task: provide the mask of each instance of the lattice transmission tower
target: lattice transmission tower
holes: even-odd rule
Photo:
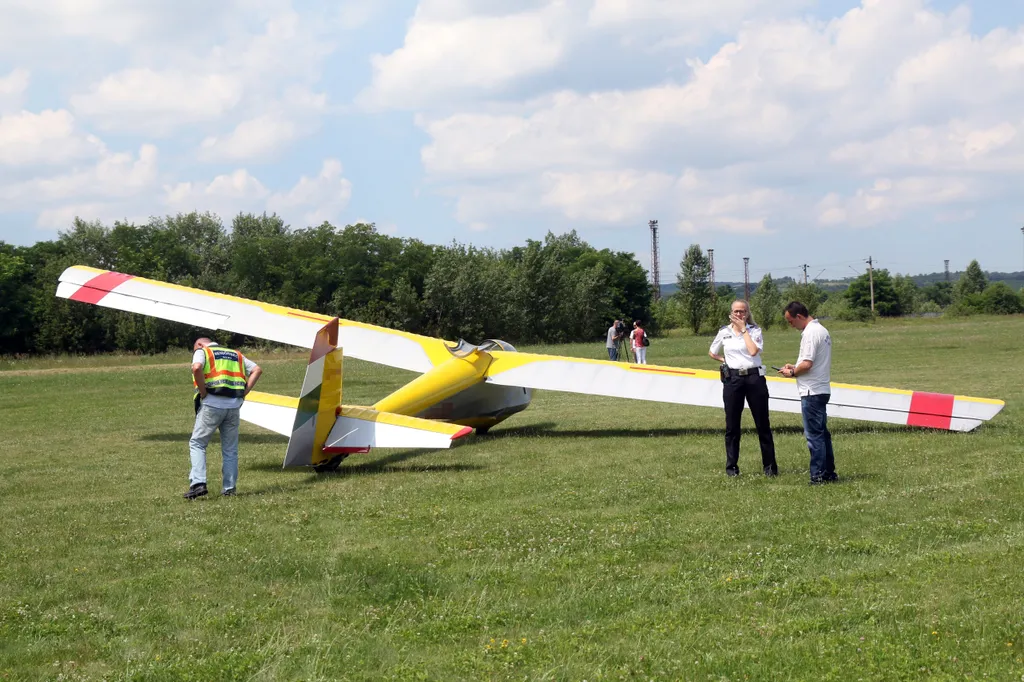
[[[653,294],[655,300],[660,300],[661,292],[658,233],[658,220],[649,220],[649,226],[651,233],[651,271]]]

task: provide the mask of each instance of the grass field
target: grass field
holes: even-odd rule
[[[192,397],[185,352],[154,358],[40,359],[0,363],[0,679],[224,680],[453,679],[600,680],[813,680],[1024,679],[1024,392],[1020,372],[1024,317],[834,325],[833,380],[998,398],[1008,405],[993,421],[968,435],[832,420],[840,485],[810,488],[799,416],[772,414],[782,476],[772,481],[758,475],[759,453],[747,413],[738,480],[725,477],[722,411],[540,392],[529,409],[484,436],[471,436],[450,451],[378,451],[350,457],[335,476],[280,470],[286,439],[243,423],[239,496],[185,502]],[[346,360],[345,402],[367,405],[407,380],[405,372]],[[714,369],[706,354],[710,339],[681,336],[653,340],[650,362]],[[266,370],[259,389],[296,395],[304,372],[304,354],[257,355]],[[766,361],[776,364],[796,359],[797,331],[768,331]],[[538,350],[599,358],[605,350],[597,343]],[[219,443],[211,445],[210,489],[220,489]]]

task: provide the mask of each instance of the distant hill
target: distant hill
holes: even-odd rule
[[[984,272],[989,282],[1004,282],[1016,291],[1024,287],[1024,271],[1018,272]],[[819,280],[814,282],[829,292],[844,291],[856,277],[851,277],[835,280]],[[935,272],[925,274],[911,275],[913,281],[920,287],[936,282],[945,281],[945,272]],[[661,285],[661,294],[663,298],[673,295],[677,290],[676,282]],[[742,295],[743,289],[743,282],[716,282],[716,286],[725,285],[731,286],[738,295]],[[786,276],[775,280],[781,290],[794,281],[792,277]],[[956,283],[962,272],[950,272],[949,280]],[[756,290],[757,282],[751,282],[751,292]]]

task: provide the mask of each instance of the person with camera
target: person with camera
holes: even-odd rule
[[[722,363],[720,368],[723,385],[723,398],[726,421],[725,443],[726,451],[726,473],[730,476],[739,476],[738,462],[741,436],[741,420],[744,402],[748,404],[758,433],[764,474],[773,477],[779,474],[769,416],[769,396],[761,354],[763,350],[763,337],[761,329],[755,324],[746,301],[737,300],[732,303],[729,324],[721,328],[710,347],[709,356]]]
[[[607,331],[606,344],[609,360],[614,361],[618,361],[618,353],[617,348],[621,335],[620,330],[623,323],[619,320],[614,320],[612,324]]]

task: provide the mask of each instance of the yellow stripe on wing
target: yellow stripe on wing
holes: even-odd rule
[[[384,412],[380,412],[366,407],[348,406],[343,406],[341,416],[359,420],[386,424],[453,436],[466,430],[466,427],[459,425]]]
[[[703,379],[719,379],[719,373],[715,371],[654,365],[635,365],[616,361],[516,352],[494,350],[489,352],[493,359],[485,374],[490,377],[531,364],[549,362],[568,362],[576,364],[616,368],[630,373],[643,374],[654,374]]]
[[[245,399],[257,403],[297,409],[300,399],[291,397],[255,391],[251,391]]]

